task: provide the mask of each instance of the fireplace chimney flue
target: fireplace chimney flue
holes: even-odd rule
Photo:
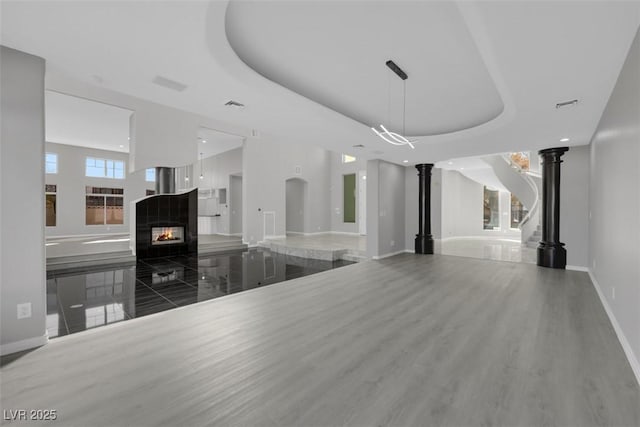
[[[171,167],[156,167],[156,194],[175,194],[175,169]]]

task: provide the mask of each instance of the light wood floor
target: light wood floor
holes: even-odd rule
[[[127,425],[348,426],[400,425],[433,426],[640,426],[640,391],[625,356],[586,273],[539,268],[533,265],[454,257],[405,254],[380,261],[369,261],[171,311],[62,338],[1,368],[2,409],[57,409],[59,426]]]

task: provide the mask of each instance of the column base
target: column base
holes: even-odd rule
[[[550,268],[562,269],[566,269],[566,251],[563,243],[550,243],[540,242],[540,243],[537,249],[537,265]]]
[[[434,241],[432,235],[428,235],[416,235],[415,242],[415,254],[434,254]]]

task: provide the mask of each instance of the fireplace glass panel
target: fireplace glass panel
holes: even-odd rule
[[[152,227],[151,240],[151,245],[160,245],[171,244],[184,243],[184,227]]]

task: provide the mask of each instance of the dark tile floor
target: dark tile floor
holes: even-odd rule
[[[71,272],[48,272],[47,289],[47,327],[50,338],[61,336],[182,306],[335,268],[352,263],[348,261],[323,261],[287,256],[260,249],[216,255],[170,257],[140,261],[134,266],[99,267]]]

